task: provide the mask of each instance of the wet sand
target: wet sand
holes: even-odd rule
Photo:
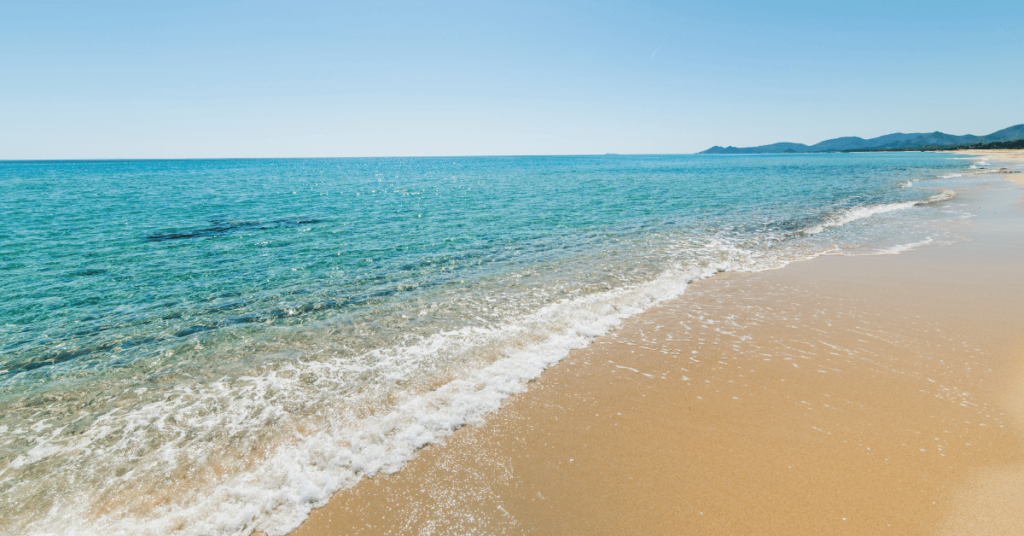
[[[1024,163],[1024,150],[978,150],[974,151],[960,150],[948,152],[955,154],[972,155],[980,155],[992,161],[1009,164],[1009,168],[1002,169],[1002,171],[1011,171],[1011,173],[1006,173],[1006,179],[1019,184],[1024,185],[1024,170],[1021,169],[1021,164]]]
[[[1012,149],[996,150],[965,150],[947,151],[954,154],[975,155],[980,155],[992,160],[1007,162],[1024,162],[1024,150],[1018,149]]]
[[[1024,215],[1019,188],[1004,184],[961,197],[978,216],[967,224],[969,239],[953,245],[926,247],[899,255],[859,257],[828,256],[757,274],[725,274],[693,284],[681,298],[646,312],[547,370],[525,393],[512,397],[484,425],[462,427],[443,445],[430,445],[398,473],[365,480],[314,512],[294,535],[417,534],[781,534],[1024,534],[1024,277]]]

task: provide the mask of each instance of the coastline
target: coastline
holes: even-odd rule
[[[953,151],[944,151],[952,154],[956,154],[974,156],[980,156],[997,162],[1017,164],[1024,163],[1024,150],[957,150]],[[1005,179],[1018,184],[1024,185],[1024,171],[1018,169],[1007,172],[1002,169]],[[1001,170],[995,170],[994,173],[1000,173]]]
[[[55,232],[91,214],[98,225],[84,230],[69,262],[51,263],[42,273],[23,262],[5,282],[21,308],[5,309],[9,337],[41,298],[24,290],[46,281],[75,283],[81,295],[111,296],[70,310],[51,302],[27,333],[49,333],[6,362],[42,366],[17,373],[7,387],[6,435],[3,515],[13,519],[3,534],[54,533],[248,534],[257,529],[279,536],[299,527],[314,507],[366,479],[397,472],[466,425],[480,426],[496,415],[510,395],[527,391],[545,370],[652,307],[681,295],[695,281],[770,269],[817,256],[891,253],[959,240],[972,215],[956,191],[998,181],[989,162],[946,155],[920,154],[797,156],[790,159],[685,157],[469,159],[445,164],[472,177],[490,176],[493,187],[449,188],[422,198],[428,222],[404,217],[398,226],[411,250],[377,255],[372,248],[387,241],[375,231],[395,228],[392,213],[374,208],[404,202],[406,187],[432,181],[433,160],[389,161],[380,165],[415,171],[390,186],[382,199],[351,195],[340,202],[353,209],[330,218],[340,201],[312,190],[296,198],[273,194],[279,170],[295,169],[295,177],[327,176],[323,186],[332,193],[351,181],[376,189],[378,168],[362,166],[363,161],[195,162],[165,165],[182,183],[259,199],[242,206],[226,225],[210,227],[219,208],[191,202],[186,213],[135,210],[112,196],[97,204],[73,204],[71,213],[54,212],[86,175],[97,190],[132,190],[134,172],[116,175],[113,185],[102,183],[108,167],[61,163],[51,170],[57,182],[15,165],[7,170],[51,191],[46,208],[27,214],[25,228]],[[125,284],[111,272],[69,271],[66,266],[119,266],[128,258],[165,297],[159,304],[117,293]],[[30,259],[62,254],[63,244],[14,239],[15,249]],[[286,213],[328,215],[323,223],[248,228]],[[280,279],[232,277],[280,256]],[[331,261],[292,271],[281,266],[328,251]],[[196,277],[185,285],[154,285],[179,270]],[[165,207],[159,188],[138,190],[153,208]],[[70,347],[98,352],[84,360],[61,361]],[[245,168],[253,180],[232,188],[236,170]],[[21,188],[14,197],[35,208],[31,188]],[[657,406],[632,415],[641,424],[662,409]],[[103,350],[102,340],[144,341]],[[152,172],[153,164],[116,164],[138,172]],[[445,211],[455,198],[469,211]],[[359,234],[339,232],[357,220]],[[90,322],[99,332],[72,330]],[[629,364],[613,373],[644,370]],[[496,479],[480,478],[477,491]],[[144,314],[123,306],[146,306]]]
[[[1013,478],[1024,471],[1024,407],[1015,401],[1024,390],[1024,376],[1017,361],[1024,351],[1024,338],[1016,333],[1024,308],[1024,290],[1011,268],[1024,261],[1024,254],[1000,247],[1010,240],[1024,244],[1024,215],[1014,200],[999,199],[982,190],[968,200],[980,209],[968,241],[895,255],[855,257],[828,256],[757,274],[728,273],[694,283],[683,296],[644,313],[548,369],[525,393],[511,397],[483,426],[461,428],[445,444],[431,445],[398,473],[369,479],[336,494],[325,507],[315,510],[294,535],[481,532],[491,534],[514,533],[675,534],[683,527],[698,533],[819,534],[823,532],[921,534],[1000,533],[1024,523]]]
[[[1007,150],[985,149],[979,150],[965,150],[943,151],[935,151],[938,152],[947,152],[951,154],[958,154],[976,156],[983,156],[1001,162],[1024,162],[1024,150]]]
[[[824,532],[921,534],[1002,533],[1024,524],[1015,477],[1024,473],[1024,408],[1018,403],[1024,382],[1019,360],[1024,351],[1018,320],[1024,313],[1024,288],[1011,268],[1024,262],[1024,248],[1005,248],[1008,243],[1024,243],[1018,188],[1006,187],[998,192],[977,191],[967,198],[977,216],[967,241],[895,255],[852,257],[828,256],[754,274],[728,273],[694,283],[683,296],[648,311],[549,368],[525,393],[513,396],[481,426],[464,426],[443,444],[429,445],[398,473],[369,479],[336,494],[325,507],[315,510],[294,535],[480,532],[490,534],[512,533],[674,534],[680,531],[714,534],[819,534]],[[997,197],[1003,190],[1017,192],[1016,200]]]

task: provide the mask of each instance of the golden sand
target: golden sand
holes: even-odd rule
[[[443,445],[428,446],[399,473],[364,481],[314,512],[294,535],[417,534],[747,534],[770,535],[868,534],[1024,534],[1024,334],[1020,319],[1024,317],[1024,217],[1014,202],[986,206],[985,217],[973,222],[972,239],[952,246],[925,248],[898,256],[824,257],[759,274],[726,274],[693,284],[684,296],[637,317],[546,371],[526,393],[513,397],[482,426],[462,428]]]

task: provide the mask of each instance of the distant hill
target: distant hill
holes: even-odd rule
[[[919,146],[895,149],[865,149],[859,151],[863,152],[902,151],[940,151],[963,150],[996,150],[1019,149],[1024,149],[1024,139],[1018,139],[1009,141],[999,142],[968,144],[963,145],[923,146]],[[855,152],[853,151],[843,151],[846,152]]]
[[[784,142],[761,146],[744,148],[715,146],[697,154],[752,154],[775,153],[804,153],[865,151],[904,150],[915,148],[936,148],[956,146],[968,146],[1020,140],[1024,139],[1024,123],[983,136],[966,135],[958,136],[940,132],[926,133],[895,133],[869,139],[857,137],[844,137],[827,140],[810,146],[805,144]]]

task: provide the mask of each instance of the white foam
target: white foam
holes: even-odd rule
[[[871,217],[876,215],[910,208],[915,206],[940,202],[954,198],[956,194],[950,190],[945,190],[941,193],[932,196],[925,200],[911,201],[895,203],[870,205],[849,209],[840,213],[830,220],[802,231],[806,234],[819,234],[827,228],[841,226],[851,222]]]
[[[377,350],[366,361],[377,363],[376,370],[399,376],[415,369],[414,364],[453,347],[501,345],[503,356],[487,365],[462,371],[455,379],[432,391],[406,397],[385,414],[352,415],[282,442],[267,458],[246,471],[233,473],[213,489],[198,489],[157,507],[129,512],[122,508],[100,518],[88,514],[92,507],[87,497],[69,496],[29,528],[30,535],[80,534],[85,535],[241,535],[259,529],[273,536],[286,534],[302,523],[311,509],[324,504],[335,491],[354,485],[362,478],[396,471],[423,446],[443,440],[461,425],[481,423],[485,415],[498,409],[505,398],[521,391],[546,368],[567,356],[570,350],[584,347],[595,337],[614,329],[622,320],[683,293],[689,282],[731,269],[751,270],[774,265],[761,259],[756,263],[749,252],[725,242],[713,241],[707,245],[707,258],[718,258],[699,267],[677,267],[648,283],[555,303],[514,322],[492,328],[466,328],[434,335],[412,347]],[[106,449],[106,457],[131,450],[133,442],[140,441],[147,427],[157,426],[166,419],[189,420],[190,429],[223,435],[244,434],[245,429],[288,418],[287,398],[304,396],[299,378],[308,372],[319,378],[339,373],[338,368],[351,367],[353,363],[327,360],[295,363],[293,378],[284,378],[280,370],[242,379],[249,387],[240,389],[220,382],[182,386],[176,390],[178,395],[126,412],[105,414],[66,449],[88,449],[112,430],[116,418],[123,437]],[[173,464],[180,456],[195,455],[196,444],[169,440],[144,462]]]
[[[307,375],[322,381],[362,374],[383,374],[395,382],[411,380],[436,355],[469,353],[471,348],[502,348],[500,356],[485,363],[461,363],[452,380],[431,391],[405,394],[384,412],[350,411],[303,432],[301,427],[286,427],[292,434],[272,441],[276,448],[244,471],[231,471],[214,487],[195,489],[158,506],[142,510],[119,509],[96,519],[89,496],[68,493],[26,532],[32,535],[80,534],[85,535],[243,535],[259,529],[273,536],[285,534],[302,523],[311,509],[324,504],[334,492],[352,486],[365,477],[397,471],[425,445],[442,441],[462,425],[480,423],[510,395],[521,391],[546,368],[619,325],[625,319],[684,292],[689,282],[726,270],[752,271],[784,266],[786,259],[766,256],[723,240],[710,240],[703,248],[700,267],[676,267],[648,283],[558,302],[494,328],[470,327],[436,334],[415,345],[375,350],[355,360],[323,359],[296,362],[289,367],[241,378],[232,385],[219,381],[181,385],[169,396],[137,408],[113,411],[97,418],[85,432],[59,447],[64,453],[102,448],[105,459],[130,455],[137,444],[147,442],[147,429],[166,427],[171,420],[200,438],[168,440],[137,465],[174,467],[183,456],[204,462],[202,437],[243,437],[247,430],[273,428],[276,421],[287,423],[292,414],[290,405],[348,401],[340,397],[309,402],[312,388],[298,379]],[[952,192],[944,192],[927,200],[852,209],[820,227],[839,225],[876,214],[954,197]],[[52,456],[54,444],[41,442],[31,455]],[[112,444],[103,443],[116,431],[121,436]],[[131,472],[119,481],[129,486]]]
[[[567,356],[570,350],[584,347],[595,337],[608,332],[623,320],[667,299],[681,295],[689,281],[711,275],[729,267],[720,265],[693,272],[669,273],[655,281],[635,288],[613,291],[576,300],[569,300],[543,308],[522,324],[505,326],[481,335],[504,339],[528,329],[527,325],[557,324],[565,326],[537,344],[508,352],[506,357],[434,391],[409,399],[386,415],[368,417],[350,424],[342,434],[323,431],[279,451],[254,474],[244,475],[222,486],[215,495],[196,505],[194,519],[217,520],[219,526],[196,527],[195,534],[218,532],[223,527],[254,526],[273,535],[286,533],[304,520],[310,509],[324,503],[335,491],[353,484],[365,476],[396,471],[423,446],[442,440],[463,424],[480,424],[486,414],[497,410],[505,398],[524,389],[528,381],[537,377],[549,366]]]
[[[879,249],[872,253],[875,255],[894,255],[903,253],[924,245],[930,244],[934,241],[932,237],[928,237],[924,240],[906,244],[897,245],[887,248]]]

